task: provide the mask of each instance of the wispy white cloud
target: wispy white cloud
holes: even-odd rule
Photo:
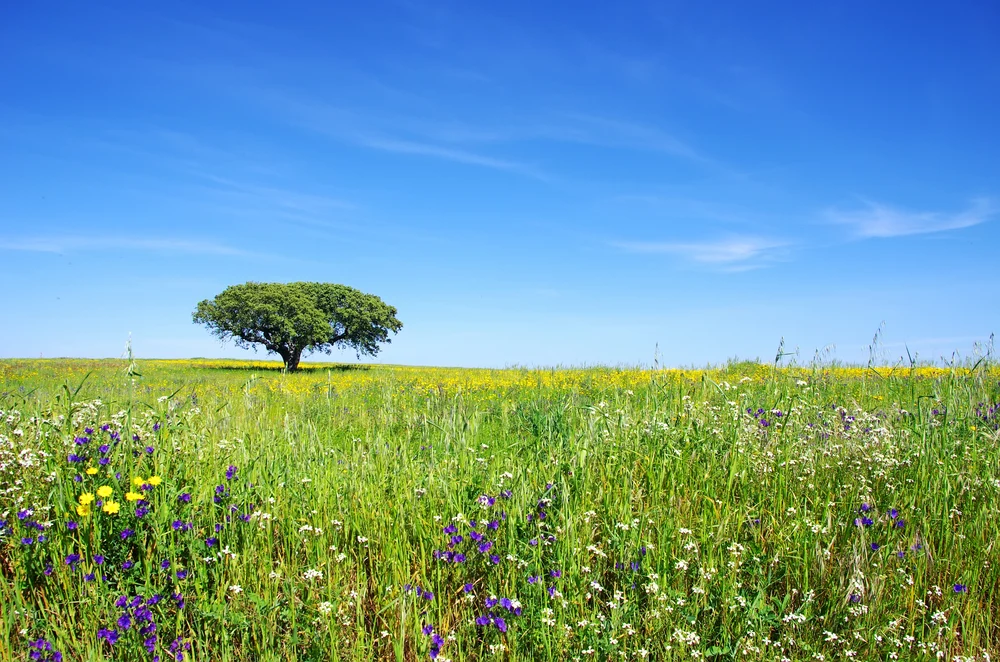
[[[838,210],[829,210],[826,214],[828,220],[832,223],[851,227],[858,238],[885,238],[946,231],[971,227],[985,222],[997,214],[998,209],[989,198],[976,198],[967,209],[959,212],[920,212],[904,210],[877,203],[870,202],[862,209],[848,211]]]
[[[457,162],[520,173],[539,179],[545,179],[544,174],[535,167],[528,164],[499,159],[466,150],[413,141],[365,137],[357,139],[359,143],[370,148],[390,152],[428,156]]]
[[[110,250],[143,251],[173,254],[195,254],[250,257],[260,255],[252,252],[230,246],[209,241],[167,238],[115,236],[111,235],[90,237],[67,235],[0,238],[0,250],[53,253],[66,253],[84,250]]]
[[[691,261],[707,265],[742,270],[759,267],[761,262],[775,259],[789,246],[788,242],[756,237],[729,237],[717,240],[694,242],[614,242],[615,246],[623,250],[635,253],[675,255]]]

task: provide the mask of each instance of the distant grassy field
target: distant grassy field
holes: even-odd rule
[[[986,363],[962,368],[782,368],[746,363],[713,370],[486,370],[318,365],[288,376],[268,362],[0,360],[0,660],[540,660],[638,659],[661,660],[983,660],[1000,658],[1000,370]]]

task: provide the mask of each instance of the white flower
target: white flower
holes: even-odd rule
[[[333,611],[333,607],[331,603],[327,601],[323,601],[325,602],[320,603],[318,607],[319,612],[325,615],[329,615]]]
[[[244,591],[243,590],[240,585],[233,585],[229,587],[229,589],[232,593],[237,594],[238,594]]]

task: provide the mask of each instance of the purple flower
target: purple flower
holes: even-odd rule
[[[153,426],[153,430],[154,432],[159,430],[161,428],[161,424],[159,422],[155,422]]]
[[[871,506],[867,503],[862,503],[860,510],[862,512],[867,512],[870,510]]]
[[[174,531],[182,530],[184,527],[184,522],[180,520],[176,520],[172,523],[172,527]]]
[[[559,570],[554,570],[550,571],[550,576],[554,578],[560,578],[561,576],[561,571]]]
[[[93,558],[95,564],[100,565],[104,564],[105,558],[103,555],[95,555]]]
[[[898,515],[898,510],[894,508],[890,510],[889,514],[891,519],[896,519]]]
[[[80,561],[81,557],[78,553],[71,553],[65,557],[64,561],[66,565],[73,566]]]
[[[967,585],[955,583],[953,587],[954,593],[967,593],[968,589]]]
[[[120,536],[122,540],[125,540],[134,535],[134,531],[130,529],[126,528],[121,531]]]
[[[103,457],[98,460],[98,464],[101,466],[105,466],[109,464],[110,463],[110,459],[106,457]]]
[[[434,597],[433,593],[429,591],[424,591],[423,596],[424,599],[428,601],[432,601]]]
[[[66,526],[67,526],[67,530],[74,531],[78,529],[78,523],[75,521],[68,521]]]
[[[475,624],[479,626],[487,626],[490,622],[490,617],[487,615],[481,615],[475,619]]]
[[[117,626],[123,630],[128,630],[131,626],[131,619],[128,614],[123,614],[117,621]]]
[[[226,470],[225,475],[227,480],[233,480],[237,472],[237,468],[231,464]]]
[[[21,540],[21,544],[26,546],[31,545],[34,543],[34,539],[30,537],[22,537]]]
[[[149,511],[145,505],[141,505],[136,508],[135,515],[138,518],[142,518],[146,516]]]
[[[145,447],[145,452],[148,454],[152,454],[154,451],[154,447],[152,446],[149,446]]]
[[[494,616],[493,621],[499,631],[503,633],[507,633],[507,625],[503,618],[499,616]]]
[[[494,554],[490,556],[490,562],[494,565],[498,565],[500,562],[500,558],[499,556]]]
[[[90,583],[88,582],[93,582],[95,579],[95,574],[93,573],[89,573],[84,576],[84,581]]]
[[[176,576],[178,580],[184,580],[188,576],[188,572],[185,570],[180,570],[176,572]]]
[[[456,563],[464,563],[466,559],[465,555],[461,553],[458,553],[453,556],[453,561]]]
[[[68,454],[68,462],[72,463],[76,463],[83,462],[84,458],[74,453]]]
[[[191,501],[191,497],[190,493],[183,493],[178,496],[178,500],[181,502],[187,503]]]
[[[126,560],[122,565],[122,569],[126,571],[130,569],[134,566],[134,562],[130,560]]]
[[[874,542],[870,544],[870,548],[874,551],[878,551],[880,548],[880,544]]]
[[[534,576],[529,576],[527,580],[529,584],[534,584],[538,582],[539,578],[540,577]]]
[[[428,636],[432,634],[433,630],[433,625],[429,624],[422,626],[422,631],[423,635]]]
[[[860,596],[855,593],[851,593],[849,597],[849,601],[852,603],[856,603],[860,601]]]
[[[94,433],[94,429],[88,426],[89,427],[85,427],[84,432],[87,435],[91,435]]]
[[[205,540],[205,544],[209,547],[211,547],[215,546],[218,542],[218,538],[214,537],[210,537]]]
[[[481,543],[478,547],[479,552],[484,554],[492,548],[493,544],[490,540],[485,542]]]
[[[473,584],[469,583],[465,583],[467,584],[464,584],[463,589],[465,593],[469,593],[473,591]]]
[[[160,567],[165,570],[170,568],[170,564],[171,565],[169,560],[164,559],[161,563]]]
[[[119,637],[119,633],[115,630],[110,630],[105,628],[101,628],[98,632],[98,637],[104,639],[108,644],[113,646],[118,641]]]
[[[896,521],[895,526],[898,528],[904,528],[905,526],[905,520],[901,519],[900,519]]]
[[[487,528],[494,531],[498,529],[499,527],[499,522],[496,520],[492,520],[487,524]]]

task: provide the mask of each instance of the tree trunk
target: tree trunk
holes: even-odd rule
[[[293,372],[297,371],[303,350],[296,348],[292,348],[281,354],[283,360],[285,365],[285,372]]]

